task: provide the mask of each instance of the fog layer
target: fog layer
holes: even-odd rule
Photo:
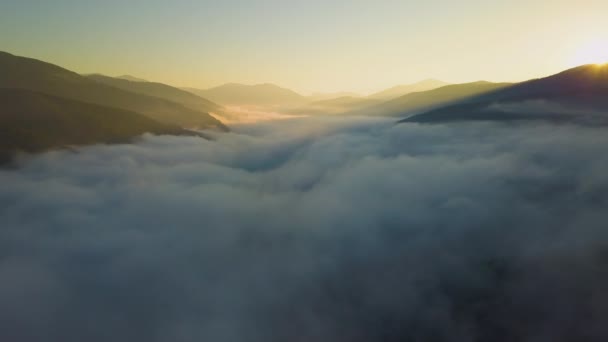
[[[232,133],[217,134],[214,140],[186,137],[146,137],[134,145],[95,146],[22,158],[17,168],[0,170],[0,341],[235,341],[605,341],[608,336],[605,320],[608,313],[608,237],[606,233],[608,189],[608,133],[600,128],[535,123],[502,125],[485,123],[438,125],[401,124],[369,119],[337,120],[303,118],[235,127]]]

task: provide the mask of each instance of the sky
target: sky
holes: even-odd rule
[[[431,78],[457,83],[481,80],[500,81],[518,81],[549,75],[579,64],[608,60],[608,25],[605,21],[608,5],[606,0],[526,0],[498,1],[464,0],[460,1],[324,0],[297,1],[289,0],[177,0],[171,1],[145,0],[77,0],[21,0],[17,1],[0,1],[0,50],[44,60],[81,73],[101,73],[113,76],[126,74],[179,86],[206,88],[229,82],[247,83],[274,83],[303,93],[345,91],[368,93],[399,84],[405,84]]]

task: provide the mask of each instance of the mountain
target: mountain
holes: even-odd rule
[[[194,110],[202,111],[208,113],[223,113],[222,106],[189,92],[165,84],[153,82],[141,81],[133,81],[119,78],[115,78],[97,74],[92,75],[88,75],[87,78],[110,86],[131,92],[155,97],[174,102]]]
[[[266,106],[275,106],[296,105],[305,103],[307,98],[291,90],[287,89],[271,84],[247,85],[231,83],[205,90],[189,88],[184,89],[197,95],[223,105],[230,105],[234,106],[241,105]]]
[[[598,122],[605,123],[608,118],[608,65],[585,65],[576,68],[570,69],[555,75],[518,84],[493,92],[470,98],[464,101],[413,116],[401,121],[410,122],[438,122],[462,120],[500,120],[543,119],[561,121]]]
[[[116,78],[130,81],[135,82],[148,82],[147,80],[139,78],[129,75],[124,75],[116,77]]]
[[[428,91],[411,93],[366,109],[362,111],[353,112],[348,114],[383,116],[404,116],[439,107],[474,96],[507,87],[511,83],[495,83],[480,81],[478,82],[450,85]]]
[[[368,96],[368,97],[372,99],[385,100],[389,100],[393,99],[415,92],[420,92],[427,91],[435,89],[449,85],[449,83],[433,79],[427,79],[414,84],[406,85],[399,85]]]
[[[352,92],[337,92],[335,93],[315,93],[307,97],[307,100],[311,102],[330,100],[341,98],[350,97],[355,98],[359,98],[363,97],[359,94]]]
[[[320,101],[314,102],[310,104],[314,106],[327,107],[351,107],[349,106],[355,107],[366,106],[378,103],[380,101],[373,100],[366,98],[347,96],[342,97]]]
[[[22,89],[5,89],[0,89],[0,163],[8,162],[16,151],[33,152],[39,152],[72,145],[127,142],[138,136],[148,132],[155,134],[186,135],[190,133],[178,127],[159,123],[140,114],[134,112],[76,101]]]
[[[377,105],[381,101],[372,99],[359,97],[345,96],[328,100],[318,101],[312,102],[294,109],[287,111],[291,114],[306,115],[320,115],[329,114],[334,115],[359,110],[363,110],[372,106]]]
[[[136,112],[163,123],[192,128],[212,128],[227,129],[222,123],[207,113],[188,108],[180,104],[163,99],[127,91],[92,80],[73,72],[54,65],[33,59],[15,56],[4,52],[0,52],[0,88],[14,88],[31,90],[74,100]]]

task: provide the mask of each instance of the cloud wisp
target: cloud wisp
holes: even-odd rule
[[[0,172],[0,341],[211,341],[601,341],[608,337],[604,322],[608,308],[606,265],[607,257],[608,142],[604,129],[563,125],[478,123],[442,125],[401,124],[373,119],[336,120],[324,118],[303,118],[237,127],[211,141],[190,137],[146,137],[134,145],[94,146],[72,151],[60,151],[22,159],[18,168]]]

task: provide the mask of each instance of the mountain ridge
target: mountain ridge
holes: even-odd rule
[[[114,77],[116,78],[126,80],[134,82],[149,82],[148,80],[140,78],[130,75],[121,75],[121,76]]]
[[[437,122],[471,120],[523,120],[540,119],[564,121],[579,121],[586,120],[590,122],[604,121],[608,115],[603,118],[601,114],[608,111],[608,65],[596,65],[590,64],[572,68],[547,77],[530,80],[490,93],[473,97],[464,101],[414,115],[398,122]]]
[[[18,151],[30,153],[42,152],[71,145],[81,145],[119,143],[126,143],[145,133],[175,135],[193,135],[193,133],[176,126],[159,123],[145,116],[135,112],[73,100],[24,89],[0,88],[0,157],[0,164],[8,163]]]
[[[235,83],[228,83],[208,89],[186,88],[181,88],[225,106],[236,105],[278,106],[281,105],[294,105],[301,104],[306,102],[306,98],[292,90],[270,83],[265,83],[250,85]]]
[[[403,116],[438,107],[473,96],[489,92],[512,85],[511,83],[494,83],[486,81],[477,81],[473,82],[460,84],[453,84],[427,91],[415,92],[405,95],[389,101],[383,102],[379,105],[349,113],[349,115],[367,115],[392,117]]]
[[[69,70],[50,63],[31,58],[18,56],[5,52],[0,52],[0,88],[17,88],[35,91],[79,101],[137,112],[157,121],[169,124],[173,124],[184,127],[201,128],[215,128],[225,130],[225,126],[207,113],[190,109],[173,102],[151,96],[134,93],[96,82]]]
[[[163,83],[146,81],[133,81],[125,79],[112,77],[100,74],[87,75],[88,78],[101,83],[124,90],[163,99],[177,103],[194,110],[199,110],[208,113],[219,113],[223,112],[222,106],[204,98],[196,95],[192,93]]]
[[[393,87],[374,93],[366,97],[373,99],[384,100],[390,100],[406,95],[410,93],[417,92],[427,91],[446,86],[451,84],[435,79],[427,79],[411,84],[393,86]]]

